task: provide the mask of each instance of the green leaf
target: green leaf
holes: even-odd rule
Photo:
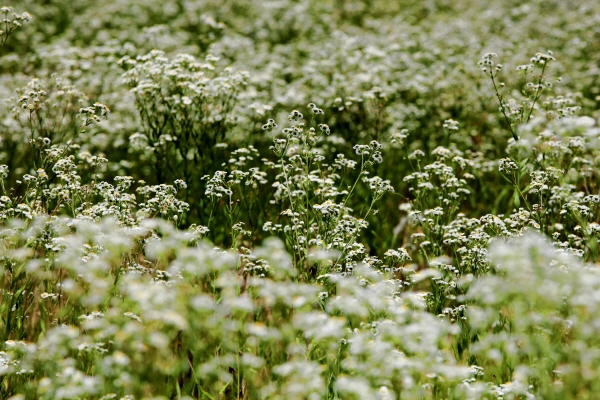
[[[518,191],[515,189],[513,193],[513,201],[515,208],[519,208],[521,203],[520,204],[520,199]]]

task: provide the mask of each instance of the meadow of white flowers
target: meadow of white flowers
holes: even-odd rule
[[[392,399],[598,399],[600,393],[600,3],[591,0],[465,1],[433,0],[163,0],[15,0],[0,8],[0,238],[0,399]]]

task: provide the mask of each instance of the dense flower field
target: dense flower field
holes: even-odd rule
[[[598,399],[600,395],[600,2],[588,0],[483,1],[415,0],[163,0],[16,0],[0,8],[0,243],[0,399]]]

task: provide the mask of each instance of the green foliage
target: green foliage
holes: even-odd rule
[[[599,393],[600,344],[596,336],[599,292],[600,195],[597,190],[600,144],[598,25],[600,6],[590,1],[485,2],[324,0],[282,1],[105,1],[24,0],[0,11],[0,235],[0,397],[14,399],[347,399],[595,399]]]

